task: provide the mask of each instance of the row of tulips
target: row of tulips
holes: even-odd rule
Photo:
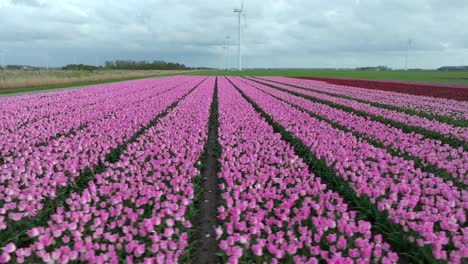
[[[107,165],[106,157],[116,149],[125,144],[140,128],[149,124],[159,114],[164,112],[172,103],[186,95],[199,83],[203,81],[204,77],[191,77],[190,81],[175,89],[159,95],[155,98],[149,98],[114,112],[98,122],[94,122],[73,134],[60,137],[50,141],[44,146],[32,146],[26,151],[17,156],[7,158],[6,163],[0,166],[0,231],[8,228],[9,223],[18,221],[24,218],[34,217],[43,207],[45,199],[54,199],[58,191],[65,188],[77,178],[84,169],[88,168],[92,169],[99,164]]]
[[[0,117],[0,125],[1,133],[16,131],[25,125],[39,121],[51,115],[68,113],[71,111],[76,111],[86,105],[98,103],[105,99],[134,92],[140,89],[145,89],[151,87],[155,83],[162,84],[171,78],[164,78],[157,80],[138,80],[109,84],[95,85],[83,88],[70,89],[59,91],[2,98],[0,101],[0,110],[3,114]]]
[[[375,103],[389,105],[440,116],[443,116],[459,120],[468,119],[468,112],[465,111],[468,109],[468,102],[425,96],[420,96],[395,92],[368,89],[364,88],[331,84],[323,81],[319,81],[282,77],[262,77],[260,78],[284,83],[291,84],[318,91],[347,96],[357,99],[363,100]]]
[[[201,153],[206,138],[210,104],[214,89],[214,77],[204,82],[190,94],[178,103],[176,107],[143,134],[122,153],[119,160],[103,173],[97,174],[95,178],[83,192],[71,194],[65,205],[57,209],[46,225],[33,227],[28,230],[28,234],[33,240],[32,244],[23,246],[12,243],[4,247],[1,260],[21,263],[26,262],[66,263],[71,262],[106,263],[176,263],[184,253],[188,243],[188,231],[192,225],[187,216],[189,208],[193,206],[194,187],[192,182],[200,173],[194,166]]]
[[[468,141],[468,127],[460,127],[434,120],[393,110],[391,110],[373,106],[369,104],[360,102],[354,100],[332,96],[314,91],[309,89],[296,88],[296,87],[265,80],[261,80],[261,82],[270,85],[305,95],[325,101],[350,108],[354,110],[362,111],[369,115],[373,115],[410,126],[417,127],[436,132],[447,137],[452,137],[464,141]]]
[[[457,263],[468,257],[468,246],[466,222],[466,213],[468,209],[468,191],[450,185],[437,176],[425,173],[415,168],[413,162],[392,156],[386,150],[377,148],[353,135],[334,128],[329,124],[312,117],[307,113],[303,112],[252,87],[236,78],[232,78],[233,82],[262,109],[266,112],[279,124],[303,142],[318,159],[323,159],[328,166],[333,168],[336,174],[346,181],[348,186],[356,193],[357,197],[366,196],[379,211],[387,213],[389,220],[401,226],[409,240],[413,240],[421,247],[428,245],[432,247],[432,254],[435,259],[448,260]]]
[[[389,250],[389,245],[382,242],[382,236],[371,234],[371,226],[369,222],[356,219],[356,213],[350,210],[337,193],[327,190],[321,180],[309,172],[307,166],[302,159],[295,155],[292,146],[282,140],[280,135],[275,133],[272,128],[225,78],[220,78],[218,83],[219,91],[219,141],[222,148],[222,153],[220,158],[221,168],[219,173],[221,194],[223,205],[218,208],[218,217],[222,223],[216,230],[220,247],[225,254],[227,263],[317,263],[321,260],[336,263],[348,263],[352,262],[363,263],[374,262],[391,263],[398,261],[398,256]]]
[[[468,184],[468,153],[461,148],[454,148],[437,140],[428,138],[416,133],[406,133],[399,129],[386,124],[363,117],[356,114],[331,107],[325,104],[313,102],[309,100],[246,79],[241,79],[246,83],[276,97],[295,105],[314,114],[325,118],[344,127],[349,130],[379,142],[386,146],[422,160],[423,165],[433,165],[450,173],[451,177],[459,180],[465,184]]]
[[[24,125],[15,130],[2,129],[0,133],[0,154],[5,158],[12,155],[21,155],[22,152],[36,145],[45,144],[48,140],[82,129],[92,122],[96,122],[100,119],[105,119],[108,115],[141,101],[149,97],[153,97],[176,85],[182,84],[180,80],[174,79],[170,82],[165,81],[163,82],[160,80],[147,80],[136,86],[132,86],[109,93],[103,93],[104,95],[91,96],[87,98],[71,100],[66,103],[61,103],[35,109],[30,112],[30,119],[26,120]]]

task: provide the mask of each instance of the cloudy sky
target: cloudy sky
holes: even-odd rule
[[[244,39],[244,67],[294,68],[307,67],[350,67],[374,65],[386,65],[396,68],[404,67],[407,42],[412,39],[409,67],[432,68],[444,65],[455,65],[468,64],[468,0],[462,0],[292,0],[245,0],[246,19],[242,24]],[[237,19],[232,9],[240,5],[240,0],[134,0],[130,1],[102,0],[0,0],[0,54],[3,49],[7,64],[20,64],[43,65],[48,61],[55,66],[71,63],[102,64],[105,60],[120,59],[154,60],[159,59],[184,63],[190,66],[218,67],[223,65],[223,51],[224,35],[232,35],[231,60],[235,61],[237,39]]]

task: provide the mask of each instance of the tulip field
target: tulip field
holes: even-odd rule
[[[170,76],[88,86],[79,88],[0,98],[0,263],[468,263],[468,101],[424,95],[349,86],[317,80],[267,76]]]

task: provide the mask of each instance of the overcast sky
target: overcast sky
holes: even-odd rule
[[[396,68],[404,68],[407,41],[412,38],[409,67],[432,68],[444,65],[468,64],[468,0],[245,0],[246,20],[243,24],[244,67],[350,67],[374,65],[386,65]],[[120,59],[152,60],[157,59],[179,62],[192,66],[218,67],[223,65],[223,51],[224,35],[232,35],[231,61],[235,62],[237,38],[237,19],[232,10],[240,5],[240,0],[134,0],[130,1],[104,0],[0,0],[0,52],[5,49],[5,59],[8,64],[21,64],[44,65],[48,61],[55,66],[71,63],[102,64],[105,60]]]

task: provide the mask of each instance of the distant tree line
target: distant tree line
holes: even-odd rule
[[[385,66],[370,66],[368,67],[359,67],[355,69],[358,70],[367,70],[382,71],[393,70],[389,67]]]
[[[63,67],[62,66],[62,70],[67,70],[84,71],[92,71],[97,70],[101,67],[91,66],[92,65],[77,64],[69,64]]]
[[[439,68],[436,70],[443,71],[464,71],[468,70],[468,66],[444,66]]]
[[[168,62],[157,60],[151,62],[147,61],[120,60],[113,61],[105,61],[105,67],[110,69],[129,70],[184,70],[191,69],[183,64]]]

